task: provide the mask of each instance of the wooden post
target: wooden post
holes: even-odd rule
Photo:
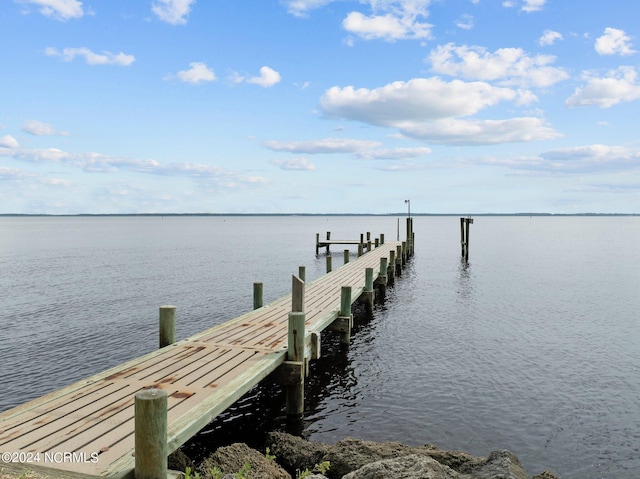
[[[305,312],[293,312],[289,313],[288,330],[288,345],[287,358],[288,362],[295,364],[302,372],[298,378],[298,380],[287,386],[286,405],[286,413],[289,418],[299,418],[303,416],[304,408],[304,365],[305,361],[304,354],[305,330]]]
[[[373,251],[372,250],[372,243],[370,239],[367,242],[367,252]]]
[[[167,431],[167,392],[161,389],[152,388],[136,393],[134,403],[135,479],[166,479],[168,470]]]
[[[350,253],[348,249],[345,249],[343,255],[344,253],[344,264],[347,264],[349,262],[350,258]]]
[[[254,282],[253,287],[253,309],[260,309],[263,305],[263,282]]]
[[[460,220],[461,241],[461,255],[464,259],[465,253],[465,247],[466,243],[465,240],[464,219],[465,218],[461,217]]]
[[[378,248],[380,244],[379,240],[380,239],[376,237],[375,239],[374,246],[376,248]]]
[[[358,257],[361,257],[363,254],[363,244],[361,241],[358,246]]]
[[[395,256],[396,252],[395,250],[391,250],[390,252],[389,263],[389,277],[388,279],[390,283],[393,283],[395,278],[396,272],[396,260]]]
[[[305,285],[304,281],[300,278],[292,275],[292,312],[304,312],[304,301]]]
[[[327,232],[326,235],[327,242],[330,241],[331,233],[329,232]],[[328,243],[326,246],[326,254],[329,254],[330,250],[330,246]]]
[[[378,285],[382,301],[386,297],[387,277],[388,259],[385,257],[380,257],[380,271],[379,276],[376,282]]]
[[[403,241],[402,244],[401,249],[402,247],[402,264],[403,266],[407,263],[408,249],[407,241]]]
[[[351,313],[351,302],[352,290],[351,286],[342,286],[341,291],[341,304],[338,319],[341,324],[340,335],[340,343],[343,345],[350,345],[351,330],[353,321],[353,316]]]
[[[299,268],[298,277],[303,281],[307,280],[306,279],[306,267],[304,266],[299,266]]]
[[[396,275],[399,276],[402,274],[402,247],[401,245],[397,245],[396,250]]]
[[[411,244],[411,218],[407,216],[406,223],[406,241],[407,245],[406,246],[406,256],[407,258],[410,254]]]
[[[367,315],[371,315],[373,312],[374,295],[373,282],[373,268],[365,268],[365,286],[364,290],[362,294],[362,301],[364,302],[365,308]]]
[[[326,272],[329,273],[332,271],[332,258],[331,256],[327,256],[326,259]]]
[[[316,233],[316,257],[319,253],[319,235],[320,237],[319,233]]]
[[[303,415],[304,405],[304,394],[305,360],[304,356],[305,324],[304,302],[305,284],[299,277],[292,276],[292,311],[289,315],[288,330],[288,338],[287,365],[295,370],[294,379],[287,385],[286,404],[286,408],[287,416],[291,418],[299,418]]]
[[[168,305],[159,307],[159,347],[162,348],[175,342],[176,328],[176,306]]]
[[[380,243],[382,246],[385,242],[384,239],[385,237],[383,233],[381,233],[380,236]]]

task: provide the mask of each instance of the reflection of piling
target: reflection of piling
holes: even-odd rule
[[[466,218],[462,217],[460,218],[461,240],[461,254],[465,261],[468,261],[469,253],[469,225],[474,223],[471,217]]]

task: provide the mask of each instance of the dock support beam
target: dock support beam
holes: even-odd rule
[[[168,470],[167,431],[167,392],[161,389],[152,388],[138,392],[135,396],[134,407],[134,417],[135,465],[135,479],[166,479]]]
[[[175,342],[176,328],[176,306],[168,305],[159,307],[159,347],[162,348]]]

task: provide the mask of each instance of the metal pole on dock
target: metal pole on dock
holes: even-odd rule
[[[175,342],[176,330],[176,306],[170,305],[166,305],[164,306],[160,306],[159,311],[159,347],[162,348]]]
[[[167,406],[168,400],[166,390],[151,388],[136,393],[134,403],[134,414],[135,468],[135,479],[166,479],[168,470],[167,431]]]

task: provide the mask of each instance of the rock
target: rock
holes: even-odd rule
[[[390,479],[394,478],[411,479],[460,479],[467,476],[461,475],[447,466],[441,464],[433,458],[423,455],[414,454],[396,458],[383,460],[371,463],[364,466],[355,471],[346,475],[341,479]]]
[[[217,450],[201,463],[198,469],[203,479],[212,478],[211,470],[216,468],[224,474],[231,474],[234,478],[233,474],[240,472],[244,472],[246,479],[291,479],[291,476],[274,461],[267,459],[264,454],[250,448],[245,444],[236,443],[226,447],[222,447]]]
[[[559,479],[559,477],[549,471],[544,471],[532,477],[534,478],[531,479]]]
[[[312,470],[315,464],[319,464],[325,460],[324,458],[330,447],[320,443],[313,443],[296,436],[281,432],[270,432],[267,437],[266,445],[269,449],[271,454],[275,456],[278,463],[282,465],[293,475],[297,471]]]
[[[530,479],[523,469],[517,457],[509,451],[502,450],[492,452],[487,460],[472,470],[469,475],[471,479]]]
[[[191,470],[195,470],[195,463],[180,449],[178,449],[168,456],[168,468],[171,470],[184,472],[188,466]]]

